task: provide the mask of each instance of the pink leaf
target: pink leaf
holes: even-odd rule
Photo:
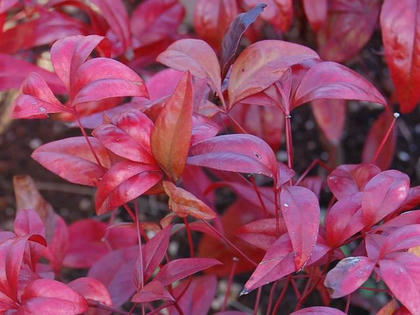
[[[330,307],[318,306],[314,306],[316,307],[312,307],[304,308],[298,311],[296,311],[290,314],[291,315],[343,315],[347,314],[337,309]]]
[[[287,32],[291,25],[293,18],[293,0],[265,0],[264,2],[267,6],[261,15],[262,19],[268,22],[281,32]],[[257,5],[262,2],[258,0],[244,0],[245,4],[252,7]]]
[[[364,225],[362,219],[361,203],[362,201],[362,193],[356,193],[350,196],[345,197],[336,202],[328,212],[326,218],[325,227],[326,225],[326,237],[328,245],[332,247],[337,247],[341,245],[352,236],[363,229]]]
[[[320,0],[316,1],[308,0],[303,0],[303,5],[305,14],[314,31],[319,31],[326,21],[327,17],[328,5],[328,0]]]
[[[368,181],[378,174],[380,173],[380,169],[376,166],[372,164],[345,164],[339,166],[329,175],[327,179],[328,185],[331,190],[336,198],[340,200],[340,199],[351,196],[358,192],[363,190]]]
[[[51,58],[55,71],[69,92],[74,75],[78,69],[86,60],[94,49],[104,38],[104,37],[96,35],[91,35],[87,36],[72,36],[59,40],[52,45],[51,50]]]
[[[177,0],[147,0],[139,4],[134,11],[131,17],[131,29],[136,41],[135,46],[141,45],[141,46],[156,42],[165,38],[173,36],[182,22],[185,14],[185,10],[182,4]]]
[[[277,172],[278,168],[276,158],[272,150],[269,145],[259,138],[251,135],[243,134],[235,134],[233,135],[224,135],[205,140],[198,143],[191,147],[188,160],[188,164],[208,167],[227,171],[262,174],[277,179]]]
[[[31,156],[39,163],[52,172],[72,183],[91,186],[95,186],[97,182],[104,174],[104,168],[98,165],[84,137],[73,137],[51,142],[41,146],[34,151]],[[103,167],[109,167],[111,163],[110,158],[105,148],[101,145],[97,139],[90,137],[89,139]]]
[[[169,243],[171,232],[172,225],[168,225],[166,228],[161,231],[145,244],[142,249],[143,253],[143,260],[144,280],[146,281],[152,276],[156,269],[160,264],[166,253]]]
[[[338,298],[350,294],[356,290],[368,279],[372,272],[376,262],[371,261],[368,257],[347,257],[339,262],[333,269],[329,271],[325,279],[324,284],[329,290],[332,298]]]
[[[341,62],[348,60],[357,54],[369,40],[377,24],[381,2],[378,0],[359,0],[349,2],[345,0],[330,0],[328,3],[328,18],[322,29],[318,33],[318,45],[320,48],[320,54],[323,59]]]
[[[398,98],[403,113],[408,113],[414,110],[420,99],[420,70],[418,66],[420,62],[420,49],[418,42],[420,39],[420,20],[418,17],[420,13],[420,6],[418,0],[410,0],[398,2],[386,0],[382,7],[380,21],[385,52],[385,57],[391,71],[391,76],[395,85]]]
[[[135,263],[138,256],[138,246],[134,246],[132,247],[116,250],[110,252],[95,263],[90,269],[87,276],[94,278],[102,282],[107,288],[112,298],[113,305],[117,307],[128,301],[131,296],[135,293],[136,287],[133,278],[135,270]]]
[[[64,259],[64,265],[73,268],[88,268],[102,257],[108,253],[109,249],[103,240],[106,228],[106,224],[92,219],[83,219],[75,222],[69,226],[69,239],[71,240],[67,254]]]
[[[55,92],[64,94],[65,90],[62,83],[55,73],[45,70],[26,61],[7,55],[0,53],[0,91],[11,89],[18,89],[28,76],[33,72],[34,72],[41,76],[51,87]]]
[[[382,246],[380,253],[380,257],[383,257],[391,252],[395,252],[409,249],[410,248],[420,246],[420,224],[411,224],[398,228],[390,233],[386,238]]]
[[[371,162],[377,165],[380,169],[384,170],[388,169],[391,165],[394,158],[396,146],[397,136],[397,129],[395,125],[392,130],[379,155],[374,162],[372,162],[376,156],[376,154],[392,123],[395,118],[394,114],[389,110],[385,110],[374,123],[371,128],[368,134],[363,148],[362,155],[362,161],[365,163],[369,163]]]
[[[119,0],[92,0],[92,2],[98,6],[109,25],[111,30],[122,44],[122,51],[126,51],[131,45],[131,36],[130,23],[126,9],[123,1]]]
[[[206,258],[182,258],[171,261],[161,268],[159,272],[154,279],[159,281],[165,286],[171,284],[176,281],[180,280],[191,275],[217,265],[221,264],[218,260],[214,259]]]
[[[33,210],[20,210],[17,215],[14,222],[14,230],[17,236],[23,236],[31,234],[37,234],[41,235],[45,237],[45,227],[43,222],[37,213]]]
[[[204,41],[195,39],[183,39],[177,41],[171,45],[162,53],[158,56],[157,61],[170,67],[180,71],[190,71],[192,75],[196,76],[202,79],[207,79],[210,85],[218,94],[222,99],[221,84],[220,66],[216,55],[212,48]]]
[[[130,110],[113,117],[112,124],[102,124],[94,130],[93,135],[109,150],[115,154],[124,158],[137,162],[149,164],[154,164],[155,162],[154,158],[152,157],[150,145],[150,136],[154,126],[152,121],[144,114],[137,110]]]
[[[105,287],[103,283],[93,278],[82,277],[68,283],[68,286],[84,297],[86,299],[96,301],[108,306],[112,306],[112,300],[107,288]]]
[[[295,264],[297,270],[301,269],[307,262],[310,258],[318,237],[320,214],[319,201],[313,192],[306,188],[298,186],[286,186],[282,188],[280,195],[282,213],[291,241],[295,256]]]
[[[199,315],[203,314],[207,314],[210,310],[211,305],[215,296],[217,288],[217,278],[213,275],[206,275],[208,276],[195,277],[190,284],[187,279],[174,289],[174,295],[179,298],[178,303],[184,314]],[[170,307],[170,315],[179,315],[178,310],[174,307]]]
[[[362,209],[363,221],[366,226],[370,226],[378,222],[389,214],[398,209],[407,196],[410,184],[410,178],[405,174],[395,170],[388,170],[380,173],[371,179],[366,185],[363,193],[362,204]]]
[[[159,300],[165,300],[174,301],[174,299],[172,295],[165,289],[161,282],[157,281],[158,280],[153,280],[147,284],[136,293],[131,300],[132,302],[141,303],[151,302]]]
[[[86,300],[70,287],[64,284],[54,280],[44,279],[39,279],[30,283],[25,289],[21,298],[22,300],[22,305],[17,314],[47,314],[45,315],[66,314],[79,314],[85,312],[88,307]]]
[[[295,93],[292,103],[292,109],[304,103],[317,99],[337,99],[360,100],[387,105],[386,101],[379,91],[370,82],[354,71],[340,64],[333,62],[321,62],[312,66],[304,75]]]
[[[321,99],[316,100],[312,101],[311,106],[313,114],[316,120],[318,125],[321,129],[328,140],[333,144],[338,145],[340,141],[343,131],[346,119],[346,101],[341,99],[335,100]]]
[[[267,219],[262,219],[251,222],[239,228],[236,233],[240,238],[253,245],[264,250],[268,250],[271,246],[277,239],[279,234],[283,234],[287,232],[287,229],[283,219],[279,217],[279,233],[277,230],[277,224],[275,218],[269,218]]]
[[[413,279],[411,275],[406,268],[408,266],[395,260],[384,259],[379,262],[380,275],[393,294],[412,314],[420,313],[420,293],[418,288],[418,284]]]
[[[42,77],[42,76],[35,72],[29,74],[28,78],[26,79],[21,88],[22,94],[17,98],[13,112],[13,118],[47,118],[49,113],[71,112],[70,109],[60,103],[54,95],[49,87]]]
[[[252,44],[241,53],[233,64],[229,82],[228,91],[230,107],[247,97],[260,92],[264,90],[280,79],[288,67],[306,60],[319,58],[319,56],[312,50],[304,46],[279,40],[264,40]]]
[[[113,165],[105,174],[99,183],[95,202],[97,214],[102,214],[110,211],[121,205],[134,199],[141,195],[158,183],[162,178],[162,174],[158,168],[154,165],[136,163],[128,161],[120,161]]]

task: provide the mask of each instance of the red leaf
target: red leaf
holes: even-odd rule
[[[135,47],[150,44],[172,36],[177,30],[184,18],[185,10],[181,3],[177,0],[147,0],[139,4],[134,11],[131,17],[131,29],[136,42],[134,44]]]
[[[55,71],[67,89],[69,91],[74,76],[79,67],[84,63],[94,49],[104,38],[104,37],[96,35],[91,35],[87,36],[72,36],[59,40],[52,45],[51,50],[51,58]]]
[[[395,117],[390,110],[385,110],[379,117],[372,126],[366,139],[363,150],[362,155],[362,161],[365,163],[371,163],[375,157],[378,149],[387,133]],[[380,154],[374,162],[380,169],[384,170],[388,169],[391,165],[394,158],[396,146],[397,136],[397,129],[395,124]]]
[[[314,31],[319,31],[326,21],[327,17],[328,5],[328,0],[320,0],[316,1],[308,0],[303,0],[303,5],[305,14]]]
[[[283,234],[287,232],[287,229],[283,219],[279,217],[279,233],[277,230],[277,223],[275,218],[269,218],[267,219],[262,219],[255,221],[249,223],[239,228],[236,233],[240,238],[249,243],[259,248],[266,250],[268,250],[271,246],[277,239],[279,234]]]
[[[56,11],[48,11],[44,10],[40,12],[39,18],[33,19],[16,25],[0,34],[0,51],[4,53],[12,55],[20,51],[40,46],[49,44],[61,38],[62,38],[74,35],[79,35],[87,32],[87,25],[79,20],[60,13]]]
[[[193,100],[193,94],[192,79],[189,72],[183,76],[174,93],[166,102],[156,121],[154,130],[152,131],[151,142],[153,155],[161,167],[171,179],[178,180],[182,173],[186,162],[191,140]]]
[[[185,281],[175,288],[174,295],[177,296],[179,306],[185,314],[196,315],[207,314],[210,310],[211,305],[215,296],[217,288],[217,279],[215,276],[207,275],[208,276],[197,277],[190,283],[187,281]],[[169,307],[170,315],[179,315],[178,310],[174,307]]]
[[[183,39],[177,41],[171,45],[162,53],[157,57],[157,61],[167,66],[180,71],[190,71],[191,74],[202,79],[207,79],[210,85],[218,94],[220,98],[224,98],[221,91],[221,83],[220,66],[216,55],[212,48],[204,41],[195,39]]]
[[[14,222],[14,230],[17,236],[23,236],[33,234],[37,234],[41,235],[45,237],[45,227],[43,222],[38,214],[33,210],[22,210],[18,212]]]
[[[320,48],[320,54],[323,59],[341,62],[348,60],[357,54],[369,40],[377,24],[380,7],[380,0],[359,0],[349,2],[345,0],[331,0],[328,4],[328,20],[318,34],[318,44]]]
[[[368,279],[372,272],[376,262],[371,261],[368,257],[347,257],[339,262],[333,269],[329,271],[325,279],[324,284],[329,290],[332,298],[338,298],[350,294],[356,290]]]
[[[154,164],[155,161],[151,153],[150,142],[150,136],[154,126],[153,122],[144,114],[137,110],[129,110],[113,117],[112,124],[102,124],[94,130],[93,135],[110,151],[117,155],[135,162],[150,164]]]
[[[320,220],[320,214],[319,201],[313,192],[306,188],[298,186],[286,186],[282,188],[280,195],[282,213],[292,244],[295,256],[295,264],[297,270],[301,269],[307,262],[310,258],[317,240]]]
[[[73,268],[88,268],[102,257],[107,254],[109,250],[107,245],[103,241],[107,224],[91,219],[86,219],[84,220],[80,220],[75,222],[69,226],[69,237],[71,241],[67,254],[64,259],[64,265]]]
[[[159,281],[165,286],[171,284],[175,282],[198,272],[209,268],[221,264],[218,260],[214,259],[206,258],[182,258],[171,261],[161,268],[159,272],[154,279]]]
[[[0,14],[4,13],[5,12],[11,8],[18,3],[19,0],[1,0],[0,5]]]
[[[216,0],[212,1],[202,0],[198,0],[194,12],[194,28],[199,36],[213,46],[217,51],[221,46],[222,40],[230,24],[238,14],[238,6],[236,0]]]
[[[87,299],[99,302],[105,305],[112,306],[112,300],[107,288],[105,287],[103,283],[93,278],[82,277],[68,283],[68,286]]]
[[[304,46],[288,42],[277,40],[264,40],[251,45],[242,52],[233,64],[229,82],[228,91],[230,106],[231,107],[238,102],[247,97],[262,91],[280,79],[288,67],[308,59],[315,59],[319,58],[316,52]]]
[[[222,64],[222,77],[224,78],[228,72],[231,65],[236,57],[238,48],[242,37],[250,25],[254,22],[267,6],[266,4],[262,3],[254,3],[255,7],[250,10],[246,12],[242,13],[235,18],[229,26],[223,38],[222,43],[221,66]]]
[[[90,0],[95,4],[96,4],[101,11],[104,17],[108,23],[112,32],[118,39],[122,45],[122,51],[117,51],[114,53],[121,53],[127,50],[131,45],[131,36],[130,23],[126,9],[124,4],[122,0]]]
[[[328,185],[331,190],[336,198],[340,200],[340,199],[351,196],[358,192],[363,190],[368,181],[378,174],[380,173],[380,169],[376,166],[372,164],[348,164],[344,165],[341,165],[334,170],[327,178]]]
[[[22,300],[22,305],[19,309],[18,314],[44,314],[48,315],[63,314],[79,314],[85,312],[88,307],[86,300],[70,287],[58,281],[46,279],[39,279],[30,283],[25,289],[21,298]]]
[[[198,219],[202,219],[206,220],[213,219],[218,216],[212,209],[199,199],[189,192],[181,188],[177,187],[171,182],[167,181],[163,181],[163,187],[165,191],[169,197],[169,208],[177,215],[183,218],[189,215],[194,217]]]
[[[420,99],[420,70],[418,66],[420,62],[420,49],[418,42],[420,39],[420,20],[418,17],[420,14],[420,6],[418,0],[410,0],[398,2],[386,0],[382,7],[380,19],[381,27],[386,59],[391,71],[391,76],[395,85],[402,112],[407,113],[413,111]]]
[[[131,247],[109,252],[108,254],[104,256],[91,267],[88,273],[88,277],[94,278],[102,282],[107,288],[112,298],[113,304],[116,308],[117,307],[128,301],[131,296],[135,293],[136,289],[133,277],[135,270],[136,260],[138,256],[138,246]]]
[[[337,99],[360,100],[387,105],[386,101],[379,91],[375,88],[373,84],[354,71],[340,64],[333,62],[319,62],[312,66],[304,75],[295,93],[292,103],[292,109],[304,103],[317,99]]]
[[[347,314],[335,308],[320,306],[316,306],[314,307],[310,307],[299,310],[292,313],[289,315],[343,315]]]
[[[326,229],[326,237],[328,245],[335,248],[341,245],[352,236],[364,228],[362,217],[361,205],[362,199],[362,193],[355,193],[355,194],[345,197],[336,202],[327,213],[325,225]]]
[[[312,101],[311,106],[313,114],[318,125],[321,129],[328,140],[333,144],[338,145],[340,141],[343,131],[346,119],[346,101],[341,99],[335,100],[323,99],[320,99]]]
[[[47,118],[50,113],[72,112],[70,109],[60,103],[40,74],[32,71],[24,82],[21,88],[21,93],[15,102],[15,106],[13,110],[13,118],[25,118],[29,119],[34,118]]]
[[[161,231],[145,244],[142,249],[143,253],[143,260],[144,280],[146,281],[152,276],[156,269],[160,264],[166,253],[169,243],[171,232],[172,226],[168,225],[166,228]]]
[[[184,72],[179,71],[171,69],[165,69],[159,72],[158,72],[151,77],[146,83],[147,89],[149,92],[150,100],[156,100],[172,95],[175,91],[177,86],[184,75]]]
[[[110,211],[121,205],[130,201],[138,197],[154,186],[156,184],[162,179],[162,174],[158,168],[154,165],[136,163],[128,161],[120,161],[115,164],[107,171],[98,185],[95,204],[97,214],[102,214]]]
[[[98,165],[84,137],[72,137],[48,143],[39,147],[32,153],[31,157],[50,171],[65,179],[70,182],[83,185],[95,186],[97,182],[104,174],[104,168]],[[91,137],[89,139],[103,167],[109,167],[111,163],[110,158],[105,148],[95,138]]]
[[[366,185],[363,193],[362,204],[362,209],[363,221],[366,226],[370,226],[378,222],[389,214],[398,209],[407,196],[410,183],[409,177],[404,173],[394,170],[388,170],[380,173],[371,179]]]
[[[418,205],[420,205],[420,186],[414,186],[416,187],[411,187],[409,190],[408,195],[406,199],[403,203],[398,210],[398,212],[401,212],[406,210],[410,210],[414,208]]]
[[[60,93],[64,93],[65,91],[62,83],[57,76],[57,75],[52,72],[45,70],[26,61],[7,55],[0,53],[0,91],[11,89],[18,89],[25,80],[30,74],[30,73],[34,72],[41,76],[51,87],[54,91]]]
[[[131,300],[132,302],[141,303],[151,302],[159,300],[166,300],[173,301],[175,300],[171,294],[165,289],[161,282],[157,281],[158,280],[154,280],[147,284],[136,293]]]
[[[406,268],[410,265],[402,264],[396,260],[384,259],[379,262],[379,266],[380,272],[381,277],[389,288],[394,296],[413,314],[420,313],[420,293],[418,288],[418,284],[413,280],[412,276]],[[418,258],[416,258],[416,259],[418,263]]]
[[[277,173],[278,169],[276,158],[272,150],[269,145],[259,138],[251,135],[243,134],[236,134],[232,135],[224,135],[205,140],[198,143],[191,147],[188,159],[188,164],[208,167],[226,171],[261,174],[278,179]]]

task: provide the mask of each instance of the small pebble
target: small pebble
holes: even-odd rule
[[[42,143],[41,139],[37,138],[33,138],[35,139],[31,139],[29,143],[29,147],[34,150],[35,149],[42,145]]]

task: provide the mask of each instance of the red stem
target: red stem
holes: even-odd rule
[[[233,257],[233,261],[231,270],[229,276],[228,283],[225,294],[224,299],[221,310],[222,312],[226,310],[227,304],[230,294],[231,288],[233,281],[234,275],[236,270],[237,264],[239,260],[237,257]]]
[[[251,176],[250,179],[253,185],[253,187],[258,197],[259,201],[266,216],[266,217],[270,217],[270,213],[268,211],[262,198],[262,196],[258,186],[256,184],[255,180],[253,176]]]
[[[290,115],[285,115],[285,119],[286,137],[286,144],[288,159],[288,167],[291,169],[293,169],[293,141],[292,134],[291,119],[291,115],[289,114]]]
[[[348,314],[351,300],[351,295],[350,293],[347,297],[346,305],[344,313],[345,312],[347,314]]]
[[[263,287],[259,287],[258,290],[255,303],[254,310],[254,315],[257,315],[258,313],[259,306],[261,298],[262,288]]]
[[[272,307],[274,295],[274,293],[278,283],[276,280],[272,285],[270,290],[269,297],[268,305],[266,314],[270,314],[271,309]]]
[[[190,256],[193,257],[195,256],[194,245],[192,237],[192,235],[188,220],[185,216],[184,219],[184,223],[186,227],[188,239],[190,250]]]
[[[288,276],[287,280],[286,281],[283,289],[275,305],[273,310],[272,315],[276,315],[278,314],[278,310],[284,298],[288,287],[290,283],[291,277],[292,276]]]
[[[394,118],[384,137],[381,142],[371,163],[374,164],[377,160],[383,149],[387,140],[388,140],[393,129],[395,125],[397,118],[401,115],[398,113],[394,113]]]
[[[276,232],[279,237],[280,235],[280,208],[278,194],[279,194],[279,190],[276,188],[274,188],[275,200],[275,209],[276,227]]]

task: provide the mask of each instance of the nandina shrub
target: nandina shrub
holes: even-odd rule
[[[367,291],[388,299],[374,310],[381,314],[420,314],[420,210],[415,209],[420,202],[420,187],[411,187],[409,175],[390,168],[395,149],[397,114],[390,103],[397,99],[402,113],[413,112],[420,98],[418,55],[419,30],[414,27],[420,8],[418,1],[345,1],[337,0],[299,1],[197,0],[194,7],[194,33],[178,33],[186,9],[176,0],[126,1],[86,1],[0,1],[2,79],[0,89],[21,88],[11,115],[17,119],[43,119],[52,117],[80,130],[80,136],[59,139],[37,147],[31,157],[48,170],[71,183],[94,187],[96,217],[66,222],[40,194],[30,176],[15,176],[16,213],[13,230],[0,232],[0,308],[4,314],[160,314],[247,314],[246,307],[269,314],[341,314],[361,311],[372,300]],[[346,115],[346,99],[377,104],[384,109],[367,136],[359,164],[341,164],[334,154],[340,146]],[[296,174],[292,122],[296,108],[309,103],[331,157],[329,161],[315,160],[300,174]],[[341,63],[357,56],[374,32],[379,18],[386,58],[397,95],[387,100],[369,80]],[[318,52],[307,46],[280,39],[291,27],[308,22],[318,43]],[[139,197],[156,195],[168,202],[163,215],[152,222],[148,207],[140,207]],[[221,211],[215,205],[220,188],[233,190],[236,200]],[[52,73],[20,58],[39,59],[44,50],[49,52]],[[230,303],[233,282],[242,280],[241,304]],[[169,244],[175,240],[187,248],[178,255],[170,252]],[[307,176],[317,166],[327,169],[327,175]],[[68,269],[83,270],[85,277],[67,277]],[[288,165],[278,161],[277,152],[284,146]],[[227,289],[222,293],[218,285],[227,279]]]

